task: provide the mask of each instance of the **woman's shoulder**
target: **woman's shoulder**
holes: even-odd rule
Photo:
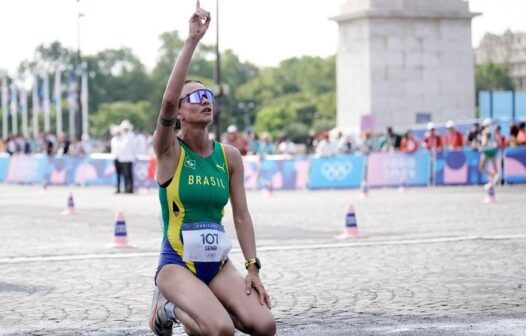
[[[241,157],[241,153],[239,151],[236,147],[225,143],[219,142],[218,142],[221,146],[225,152],[226,155],[230,157],[231,156],[237,156]]]
[[[234,146],[228,144],[220,143],[219,143],[223,149],[227,159],[230,165],[242,164],[242,157],[240,151]]]

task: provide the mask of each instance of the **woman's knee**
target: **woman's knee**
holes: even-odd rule
[[[202,324],[200,324],[200,328],[202,335],[211,336],[234,336],[235,332],[235,328],[233,322],[229,319],[213,319],[215,320],[210,320]]]
[[[260,336],[271,336],[275,335],[276,331],[276,324],[274,319],[271,315],[263,317],[258,317],[257,319],[253,319],[250,323],[247,323],[247,330],[251,335]]]

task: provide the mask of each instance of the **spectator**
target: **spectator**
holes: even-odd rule
[[[472,149],[477,150],[479,145],[480,139],[480,126],[478,123],[474,123],[472,128],[470,130],[467,137],[467,141],[466,145],[471,147]]]
[[[428,130],[424,136],[424,139],[422,144],[423,148],[425,148],[431,151],[440,151],[442,148],[442,144],[441,137],[438,135],[436,133],[434,124],[430,121],[427,125],[427,130]]]
[[[292,142],[288,136],[284,136],[278,147],[278,151],[280,154],[289,155],[295,155],[297,152],[296,145]]]
[[[503,150],[506,148],[506,139],[504,135],[502,134],[500,125],[495,128],[495,136],[497,144],[498,149]]]
[[[349,135],[344,135],[342,131],[338,132],[338,133],[336,141],[337,153],[342,154],[350,154],[352,151],[352,144],[351,139]]]
[[[315,151],[315,147],[317,146],[316,137],[316,133],[314,129],[310,129],[305,143],[306,149],[306,153],[309,154],[313,154]]]
[[[57,155],[66,155],[71,154],[70,152],[71,142],[65,133],[61,132],[58,138],[57,153]]]
[[[260,143],[259,137],[257,133],[256,132],[252,132],[249,138],[248,147],[248,154],[251,155],[257,155],[259,151]]]
[[[455,124],[453,121],[449,120],[446,124],[447,132],[444,138],[444,145],[445,149],[450,150],[459,150],[463,148],[463,144],[464,142],[462,133],[456,130],[455,128]]]
[[[77,154],[80,155],[85,156],[83,155],[88,155],[91,153],[93,145],[91,140],[88,134],[83,134],[81,138],[81,142],[79,144],[78,142],[77,150]]]
[[[120,127],[122,131],[121,140],[121,146],[118,159],[121,166],[123,177],[124,175],[125,193],[133,193],[134,182],[133,179],[133,163],[136,158],[136,147],[135,136],[133,132],[133,125],[127,120],[122,120]]]
[[[401,136],[393,132],[393,131],[392,127],[388,127],[386,131],[385,141],[384,141],[382,145],[381,150],[385,152],[390,152],[401,149],[400,148],[401,140]]]
[[[418,141],[415,139],[411,130],[408,130],[403,137],[401,141],[400,149],[402,152],[409,153],[413,153],[417,151],[418,149]]]
[[[110,142],[110,150],[114,160],[114,166],[116,174],[116,188],[115,193],[121,193],[121,179],[123,179],[122,167],[119,160],[122,146],[122,142],[121,131],[120,126],[111,125],[110,130],[112,136]]]
[[[371,133],[370,133],[366,131],[362,133],[362,142],[360,147],[360,151],[365,155],[367,155],[374,151],[374,140],[372,137]]]
[[[327,131],[323,131],[321,136],[321,140],[317,143],[315,155],[317,157],[328,157],[336,155],[338,153],[338,149],[336,144],[330,139],[329,132]]]
[[[146,155],[148,150],[148,142],[147,144],[148,138],[148,133],[145,131],[141,131],[136,134],[136,138],[137,150],[136,149],[137,155]]]
[[[54,154],[56,138],[50,134],[44,134],[43,137],[43,146],[45,149],[46,153],[48,156],[52,156]]]
[[[526,124],[525,122],[521,122],[518,127],[518,131],[517,140],[519,146],[523,146],[526,145],[526,129],[525,131]]]
[[[7,138],[6,147],[6,151],[9,155],[13,155],[17,153],[16,143],[13,135],[12,135]]]
[[[261,139],[258,151],[258,153],[261,157],[263,159],[266,155],[270,155],[275,154],[276,151],[276,147],[274,143],[273,143],[269,133],[266,132],[261,134]]]
[[[510,132],[509,130],[510,135],[507,144],[510,147],[515,147],[519,145],[518,140],[519,129],[517,125],[514,124],[510,126]]]
[[[232,146],[236,148],[240,151],[241,155],[246,155],[247,153],[248,142],[242,138],[241,134],[239,134],[237,127],[234,125],[230,125],[227,129],[227,133],[224,142],[225,143]]]

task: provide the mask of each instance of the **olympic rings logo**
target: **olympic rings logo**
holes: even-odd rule
[[[322,164],[321,169],[321,173],[327,180],[332,181],[336,180],[340,181],[345,179],[353,170],[353,164],[349,161],[345,162],[329,162]]]

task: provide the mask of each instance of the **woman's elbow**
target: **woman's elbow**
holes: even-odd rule
[[[250,214],[248,210],[246,210],[238,213],[234,214],[233,218],[236,225],[238,224],[242,224],[242,225],[247,223],[250,224],[251,222],[251,218]]]
[[[175,96],[165,94],[163,97],[163,98],[161,106],[161,112],[169,112],[174,111],[176,106],[177,106],[177,100]]]

